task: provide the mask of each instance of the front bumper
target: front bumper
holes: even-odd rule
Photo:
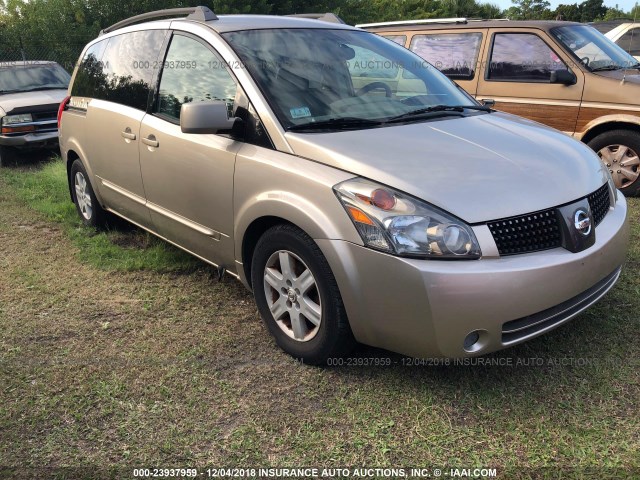
[[[0,135],[0,145],[5,146],[32,148],[54,146],[58,144],[58,130],[40,133],[30,133],[22,135],[8,136]]]
[[[619,193],[617,204],[597,227],[595,244],[582,252],[572,253],[562,248],[527,254],[465,261],[443,261],[400,258],[347,242],[336,240],[317,240],[333,271],[340,289],[354,335],[359,342],[416,357],[465,357],[487,353],[528,340],[561,325],[594,303],[614,285],[625,257],[629,234],[626,199]],[[483,253],[496,251],[492,238],[484,235],[480,241]],[[479,330],[479,340],[474,346],[465,349],[464,341],[468,334]]]

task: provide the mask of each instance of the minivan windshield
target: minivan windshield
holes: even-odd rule
[[[55,89],[65,89],[69,86],[70,76],[60,65],[55,63],[39,64],[30,64],[17,61],[15,65],[5,66],[0,66],[0,94]]]
[[[584,25],[571,25],[569,26],[557,27],[551,30],[552,35],[565,46],[566,49],[570,52],[583,64],[592,72],[611,70],[616,70],[626,68],[636,68],[638,61],[609,39],[592,27]]]
[[[422,58],[389,40],[371,33],[354,30],[312,29],[267,29],[229,32],[223,35],[254,79],[282,124],[287,129],[303,131],[315,127],[358,129],[452,115],[473,115],[484,109],[465,92]]]

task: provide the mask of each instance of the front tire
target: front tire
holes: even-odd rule
[[[258,308],[263,320],[279,346],[286,352],[296,358],[313,365],[324,364],[331,358],[343,356],[351,350],[355,343],[337,284],[326,259],[315,242],[306,233],[294,226],[285,224],[273,227],[264,233],[258,242],[253,256],[251,274],[254,294]]]
[[[71,185],[73,200],[79,215],[83,223],[88,226],[96,228],[104,226],[106,222],[106,213],[100,205],[96,197],[85,168],[80,160],[76,159],[72,165],[69,178]]]
[[[605,132],[597,136],[587,143],[599,155],[606,167],[610,171],[616,186],[625,196],[638,196],[640,193],[640,133],[629,130],[620,129]]]

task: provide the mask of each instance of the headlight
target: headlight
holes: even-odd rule
[[[8,115],[2,118],[2,125],[18,124],[23,123],[32,122],[32,114],[18,114],[16,115]]]
[[[334,190],[353,222],[365,245],[372,248],[401,256],[435,258],[478,258],[482,255],[479,245],[471,228],[461,220],[431,205],[385,186],[380,185],[365,179],[357,178],[335,185]]]

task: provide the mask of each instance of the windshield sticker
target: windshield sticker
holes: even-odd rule
[[[309,108],[307,107],[300,107],[298,108],[294,108],[290,109],[290,113],[292,118],[295,119],[302,118],[311,117],[311,113]]]

